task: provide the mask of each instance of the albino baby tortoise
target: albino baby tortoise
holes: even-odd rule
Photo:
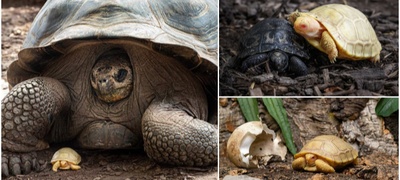
[[[321,51],[327,54],[332,63],[336,61],[336,58],[351,60],[361,60],[368,59],[373,62],[378,62],[380,58],[381,45],[372,26],[364,14],[355,8],[346,5],[336,4],[328,4],[314,9],[307,13],[299,12],[294,12],[289,16],[289,20],[294,26],[295,31],[304,37],[312,45]]]
[[[331,173],[335,172],[335,169],[341,169],[346,166],[355,162],[358,156],[358,151],[356,150],[348,143],[334,135],[322,135],[316,137],[308,142],[301,150],[299,153],[295,154],[293,163],[292,164],[293,169],[298,170],[302,170],[316,172]]]
[[[59,169],[68,170],[66,169],[78,170],[82,168],[78,165],[81,161],[81,157],[77,152],[70,148],[66,147],[64,147],[55,152],[51,160],[51,162],[53,165],[52,169],[55,173]]]

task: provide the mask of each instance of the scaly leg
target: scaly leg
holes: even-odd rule
[[[315,161],[315,165],[316,167],[318,172],[328,173],[332,173],[335,172],[335,169],[327,163],[324,161],[320,159],[318,159]]]
[[[306,166],[306,161],[304,157],[299,157],[295,159],[294,159],[292,163],[292,168],[295,170],[304,170],[304,169]]]
[[[333,63],[335,62],[338,55],[338,51],[336,45],[334,41],[330,35],[327,31],[324,31],[321,38],[320,43],[321,46],[325,51],[327,53],[331,63]]]
[[[34,152],[50,147],[45,139],[49,133],[52,126],[55,121],[66,121],[65,114],[70,102],[70,97],[67,88],[60,82],[51,78],[41,77],[37,77],[22,82],[13,87],[5,97],[2,102],[2,176],[17,175],[22,173],[26,174],[37,167],[37,163]]]
[[[142,127],[144,142],[144,147],[149,157],[157,162],[165,164],[191,166],[201,166],[216,165],[218,156],[217,151],[218,143],[217,141],[218,133],[216,125],[212,125],[207,122],[193,117],[180,108],[168,103],[158,102],[150,105],[145,112],[142,118]]]

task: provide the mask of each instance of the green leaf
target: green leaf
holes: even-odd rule
[[[381,99],[380,99],[375,109],[375,113],[376,112],[378,116],[387,117],[391,115],[394,112],[398,111],[399,107],[398,106],[398,98],[383,98]]]
[[[237,98],[237,99],[239,103],[240,108],[247,122],[248,121],[259,121],[259,112],[257,100],[256,98]]]
[[[294,144],[289,122],[288,120],[286,111],[283,105],[282,99],[278,98],[262,98],[263,102],[267,109],[269,113],[275,120],[278,124],[279,125],[286,143],[286,145],[289,150],[293,155],[296,154],[297,150],[296,146]]]

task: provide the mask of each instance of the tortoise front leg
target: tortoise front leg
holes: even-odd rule
[[[243,61],[241,66],[241,70],[242,72],[246,72],[248,68],[259,65],[267,61],[268,61],[269,58],[267,53],[261,53],[259,54],[253,55],[248,57],[244,60]]]
[[[22,173],[26,174],[30,172],[31,168],[37,167],[35,159],[35,151],[42,150],[50,147],[44,137],[49,133],[51,126],[54,126],[55,121],[61,121],[66,120],[64,112],[69,106],[70,97],[67,88],[60,82],[54,79],[42,77],[37,77],[22,82],[13,87],[5,97],[2,102],[2,163],[2,175],[6,176],[13,175],[17,175]]]
[[[209,124],[208,122],[195,118],[191,116],[183,110],[173,105],[162,102],[158,102],[150,105],[145,112],[142,119],[142,127],[144,142],[144,148],[150,158],[160,163],[165,164],[189,166],[205,166],[217,164],[217,138],[218,134],[216,125]]]
[[[330,165],[324,161],[320,159],[317,159],[315,162],[315,166],[318,172],[329,173],[334,173],[335,171],[335,169]]]
[[[303,157],[299,157],[295,159],[294,159],[292,163],[292,168],[295,170],[304,170],[304,168],[305,168],[307,164],[306,163],[306,159]]]
[[[322,34],[320,42],[320,45],[322,48],[327,54],[329,58],[331,63],[333,63],[335,62],[338,55],[338,51],[335,42],[331,36],[327,31],[324,31]]]

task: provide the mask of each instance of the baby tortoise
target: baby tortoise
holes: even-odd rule
[[[59,169],[68,170],[66,169],[78,170],[82,168],[78,165],[81,161],[81,157],[77,152],[70,148],[66,147],[64,147],[55,152],[55,153],[52,158],[51,162],[53,165],[52,169],[55,173]]]
[[[295,33],[289,22],[283,19],[269,18],[259,22],[250,29],[240,40],[240,52],[236,59],[236,64],[239,64],[241,71],[245,72],[250,68],[255,68],[256,74],[260,74],[262,71],[261,65],[265,63],[274,70],[281,72],[288,71],[298,76],[306,75],[308,72],[307,67],[302,60],[309,59],[309,54],[307,50],[307,44],[304,38]]]
[[[361,60],[368,59],[373,62],[378,62],[380,58],[381,45],[372,26],[364,14],[355,8],[346,5],[336,4],[330,4],[318,7],[307,13],[297,12],[290,14],[289,20],[294,26],[295,31],[304,37],[312,45],[321,51],[327,54],[332,64],[337,58],[351,60]]]
[[[315,172],[332,173],[336,170],[341,169],[346,166],[355,162],[358,156],[358,151],[353,148],[350,144],[341,139],[336,136],[330,135],[322,135],[318,136],[306,143],[299,153],[295,154],[293,163],[292,164],[293,169],[298,170],[302,170]]]

